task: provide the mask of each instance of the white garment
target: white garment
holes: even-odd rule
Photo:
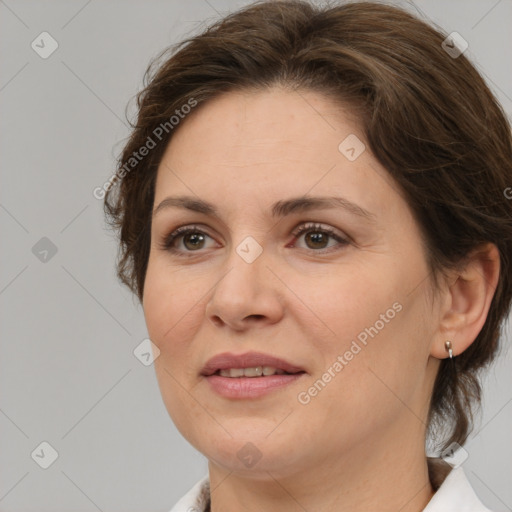
[[[451,471],[425,508],[422,512],[491,512],[481,502],[475,493],[469,481],[466,476],[462,467],[451,470]],[[189,490],[169,512],[204,512],[208,503],[209,495],[209,477],[207,474]]]

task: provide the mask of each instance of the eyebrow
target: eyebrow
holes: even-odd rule
[[[343,197],[327,196],[329,197],[312,197],[302,196],[299,197],[278,201],[272,205],[271,211],[273,217],[283,217],[295,213],[303,212],[316,209],[323,209],[340,208],[345,210],[352,214],[360,217],[372,222],[376,222],[376,215]],[[152,216],[154,217],[160,212],[169,208],[178,208],[185,209],[207,215],[218,216],[218,211],[216,207],[210,203],[192,196],[170,196],[161,201],[159,205],[153,211]]]

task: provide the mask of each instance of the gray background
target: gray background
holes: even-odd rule
[[[207,471],[206,460],[183,440],[166,414],[152,366],[144,366],[132,352],[147,337],[142,310],[128,292],[118,284],[114,276],[115,240],[104,227],[101,202],[91,192],[109,178],[128,129],[124,121],[126,105],[140,87],[146,65],[162,48],[202,29],[209,22],[249,2],[221,0],[161,1],[0,1],[1,74],[0,79],[1,170],[0,221],[3,241],[8,240],[8,250],[3,250],[0,268],[1,346],[0,371],[0,511],[165,511]],[[512,359],[508,329],[502,357],[485,379],[483,416],[466,448],[470,456],[463,466],[482,501],[497,511],[512,510]],[[512,109],[511,36],[512,1],[418,1],[407,7],[429,18],[449,32],[458,31],[469,43],[467,54],[478,66],[510,117]],[[60,44],[56,52],[44,60],[31,47],[31,42],[45,30]],[[47,469],[42,469],[30,455],[45,440],[56,449],[60,457]],[[58,250],[41,262],[32,249],[45,236]]]

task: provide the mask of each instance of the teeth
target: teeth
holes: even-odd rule
[[[240,368],[236,368],[220,370],[220,376],[227,377],[235,378],[240,377],[251,377],[268,376],[276,374],[280,375],[286,373],[282,370],[267,366],[262,367],[260,366],[258,367],[246,368],[244,369]]]
[[[266,366],[264,367],[263,368],[263,375],[268,376],[268,375],[279,374],[284,374],[285,372],[283,370],[277,369],[273,367]]]
[[[230,369],[228,370],[221,370],[221,376],[232,377],[240,377],[244,376],[244,369]],[[222,372],[228,373],[224,376]]]
[[[258,377],[262,375],[263,373],[263,367],[259,366],[261,367],[248,368],[241,370],[242,373],[244,377]]]

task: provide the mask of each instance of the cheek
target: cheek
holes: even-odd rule
[[[304,286],[295,288],[299,297],[305,297],[312,310],[311,323],[302,320],[304,329],[321,362],[304,390],[309,395],[307,386],[314,386],[309,407],[316,410],[318,415],[327,413],[342,418],[345,424],[349,417],[363,421],[369,411],[374,411],[376,416],[389,414],[400,402],[395,395],[408,399],[422,382],[422,371],[428,357],[426,350],[425,305],[421,289],[417,294],[410,294],[410,285],[416,273],[415,269],[403,267],[399,270],[396,265],[380,266],[368,266],[360,264],[347,269],[341,268],[331,273],[336,279],[316,276],[316,287],[304,282]]]
[[[143,306],[145,319],[149,336],[152,341],[160,350],[160,354],[154,363],[155,371],[164,404],[169,414],[179,431],[186,437],[191,425],[204,418],[204,412],[193,398],[190,387],[196,379],[192,353],[194,347],[192,341],[197,328],[198,311],[201,307],[200,299],[203,294],[200,290],[194,290],[193,284],[177,272],[170,272],[167,266],[150,259],[145,280]]]
[[[362,344],[378,331],[378,337],[389,328],[390,324],[399,321],[400,313],[396,311],[402,307],[397,303],[403,294],[399,293],[391,275],[387,271],[387,279],[382,279],[382,269],[375,265],[351,264],[350,268],[343,266],[329,269],[325,275],[317,275],[309,279],[301,278],[294,287],[294,291],[309,309],[308,317],[312,321],[303,326],[309,329],[312,336],[312,329],[316,330],[316,336],[310,337],[310,342],[318,345],[319,352],[333,358],[349,349],[353,340],[359,340]],[[380,318],[384,314],[384,321]]]
[[[186,345],[189,338],[197,327],[198,319],[198,313],[201,308],[201,298],[204,293],[204,289],[198,286],[198,281],[194,282],[178,272],[172,271],[164,264],[152,261],[150,257],[145,281],[143,307],[145,319],[150,339],[158,346],[161,351],[166,353],[180,350],[180,346]]]

